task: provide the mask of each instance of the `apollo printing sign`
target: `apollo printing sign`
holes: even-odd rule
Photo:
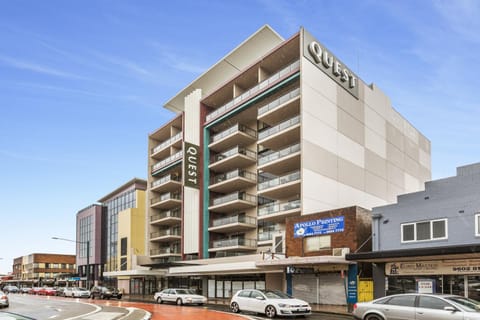
[[[295,223],[294,226],[294,238],[309,236],[318,235],[322,235],[341,232],[344,232],[344,216],[340,216],[331,218],[320,219],[303,222]]]

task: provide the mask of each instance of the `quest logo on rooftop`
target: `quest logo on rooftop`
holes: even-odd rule
[[[304,38],[304,56],[314,64],[321,70],[340,85],[351,94],[358,99],[358,77],[337,58],[308,33],[307,31],[303,30]]]

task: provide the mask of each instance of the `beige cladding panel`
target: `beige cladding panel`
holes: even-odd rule
[[[398,167],[391,163],[387,162],[387,180],[389,184],[391,184],[395,185],[399,188],[404,189],[404,178],[403,171],[398,168]]]
[[[184,135],[185,141],[196,145],[200,145],[200,103],[202,91],[199,89],[195,89],[197,90],[192,91],[189,95],[185,97],[185,117],[184,115],[185,122]]]
[[[303,143],[302,148],[304,156],[303,159],[303,168],[310,170],[314,172],[330,178],[336,180],[338,179],[338,157],[332,153],[304,139]]]
[[[321,92],[316,90],[306,83],[302,88],[302,108],[304,116],[309,116],[323,122],[327,125],[333,128],[337,128],[337,107],[333,101],[327,99]]]
[[[386,159],[387,154],[386,147],[386,142],[385,138],[379,135],[375,132],[368,128],[365,128],[365,149],[367,149],[371,151],[376,153],[376,154],[384,159]]]
[[[365,153],[365,169],[372,174],[373,174],[383,179],[387,179],[387,163],[386,159],[381,157],[376,153],[366,148]]]
[[[349,161],[339,158],[338,161],[338,180],[339,182],[352,187],[358,190],[364,191],[365,181],[365,170]]]
[[[354,97],[348,92],[341,87],[337,86],[337,101],[338,107],[347,113],[358,121],[362,123],[364,122],[364,105],[361,100],[359,100]],[[362,84],[359,86],[363,88]]]
[[[391,124],[387,122],[386,124],[387,140],[387,141],[393,145],[402,152],[404,149],[404,142],[405,138],[402,132],[397,128]]]
[[[405,159],[404,153],[400,150],[394,145],[390,143],[387,142],[387,161],[392,163],[399,168],[403,170],[405,166]]]
[[[407,138],[406,138],[404,142],[405,142],[404,147],[405,145],[405,152],[408,157],[417,162],[419,162],[420,154],[420,150],[418,144],[416,144],[411,140]]]
[[[383,178],[368,171],[366,171],[365,174],[365,191],[370,194],[374,195],[379,198],[383,199],[387,199],[387,183],[386,179]]]
[[[199,236],[200,214],[199,210],[200,196],[200,190],[188,187],[184,187],[183,214],[183,230],[184,252],[186,254],[193,254],[199,252]]]
[[[358,120],[350,115],[350,114],[339,108],[338,111],[338,122],[337,127],[339,132],[340,132],[357,143],[363,146],[365,142],[365,131],[363,123]]]

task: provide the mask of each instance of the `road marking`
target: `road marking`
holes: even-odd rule
[[[83,319],[98,320],[109,320],[114,319],[122,315],[123,315],[123,313],[117,312],[108,312],[102,311],[85,317],[83,317]]]

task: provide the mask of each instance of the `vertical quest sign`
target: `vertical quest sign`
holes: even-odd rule
[[[199,164],[200,156],[199,150],[200,150],[199,146],[186,142],[184,142],[184,185],[190,187],[194,188],[199,189],[200,179],[200,168]]]
[[[336,82],[357,99],[359,98],[358,77],[335,56],[315,39],[314,37],[305,30],[303,30],[303,55],[327,75]]]

